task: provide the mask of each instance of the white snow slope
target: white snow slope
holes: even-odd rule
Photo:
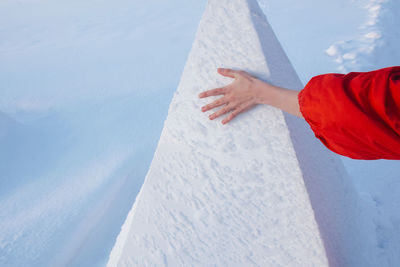
[[[0,266],[12,267],[17,266],[41,267],[50,266],[104,266],[122,225],[142,184],[157,143],[172,95],[178,83],[201,13],[205,3],[197,0],[148,1],[62,0],[57,1],[37,0],[0,0],[0,110],[10,119],[0,119]]]
[[[374,266],[374,255],[367,254],[366,231],[370,231],[370,226],[359,214],[360,208],[357,195],[338,158],[329,152],[315,139],[305,123],[270,107],[257,107],[226,126],[210,121],[199,111],[203,103],[196,97],[200,91],[225,85],[230,80],[216,76],[216,68],[222,66],[244,69],[275,84],[291,88],[303,88],[255,0],[241,0],[237,2],[210,0],[201,20],[196,37],[178,88],[170,105],[169,112],[154,157],[142,188],[129,214],[110,256],[109,266],[307,266]]]

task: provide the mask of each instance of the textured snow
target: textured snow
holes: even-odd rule
[[[244,69],[277,85],[300,89],[302,85],[256,2],[243,0],[234,2],[213,0],[208,3],[202,19],[178,88],[173,98],[155,154],[143,186],[125,222],[110,256],[108,266],[284,266],[370,266],[370,258],[365,252],[363,236],[366,229],[360,228],[359,205],[354,189],[337,157],[328,152],[316,140],[304,122],[271,107],[259,106],[247,113],[243,114],[226,126],[208,119],[199,109],[206,102],[197,98],[199,92],[227,84],[230,80],[217,75],[216,68],[221,66]]]

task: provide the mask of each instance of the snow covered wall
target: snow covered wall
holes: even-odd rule
[[[359,209],[357,196],[338,158],[326,150],[315,138],[305,123],[278,110],[267,106],[259,106],[238,117],[227,125],[211,120],[200,111],[201,106],[211,101],[196,98],[201,91],[226,85],[231,80],[219,76],[215,70],[219,67],[228,67],[246,70],[277,85],[292,88],[303,88],[300,81],[256,2],[252,0],[210,0],[203,16],[178,88],[173,98],[155,154],[143,186],[123,226],[109,259],[108,266],[369,266],[373,264],[364,247],[363,232],[367,230],[358,214]]]

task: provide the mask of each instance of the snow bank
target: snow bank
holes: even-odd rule
[[[300,81],[256,2],[252,0],[229,1],[210,0],[201,20],[196,37],[178,88],[170,105],[169,112],[151,165],[141,190],[110,255],[108,266],[306,266],[369,266],[369,256],[364,254],[363,228],[360,223],[361,218],[357,217],[359,206],[356,194],[338,159],[324,148],[314,137],[304,122],[271,107],[258,106],[225,126],[218,122],[210,121],[200,110],[201,106],[210,101],[197,99],[198,92],[228,84],[230,80],[217,75],[216,68],[223,66],[246,70],[275,84],[291,88],[302,88]]]

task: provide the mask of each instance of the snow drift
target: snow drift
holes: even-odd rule
[[[271,107],[258,106],[226,125],[208,119],[200,110],[201,106],[210,101],[197,99],[198,92],[225,85],[231,81],[216,74],[217,67],[228,67],[246,70],[276,85],[300,89],[302,85],[263,14],[254,0],[226,1],[210,0],[202,19],[178,88],[170,105],[169,112],[151,165],[142,188],[123,226],[109,259],[108,266],[280,266],[370,266],[369,256],[363,254],[364,248],[362,218],[357,217],[359,206],[357,196],[337,157],[326,150],[313,136],[307,125],[302,121]]]

